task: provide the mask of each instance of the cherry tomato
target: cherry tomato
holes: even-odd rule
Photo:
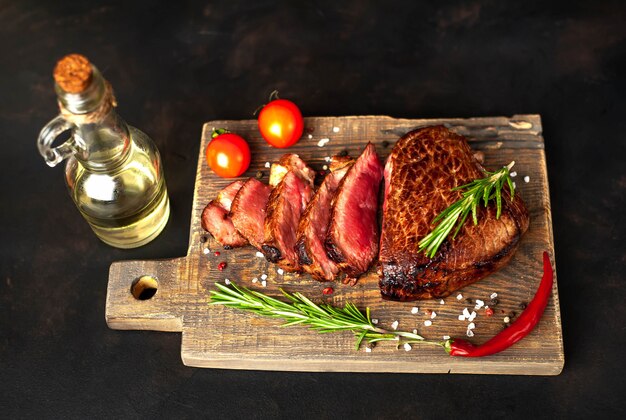
[[[248,169],[251,158],[250,150],[247,142],[241,136],[227,132],[216,136],[210,141],[206,149],[206,157],[209,167],[219,176],[229,178],[240,176]]]
[[[302,135],[304,127],[303,117],[300,110],[293,102],[283,99],[277,99],[271,101],[261,109],[258,119],[258,124],[260,132],[264,139],[271,145],[277,148],[286,148],[291,146],[298,142]]]

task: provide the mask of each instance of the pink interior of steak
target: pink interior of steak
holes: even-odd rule
[[[217,198],[209,203],[203,211],[201,218],[202,227],[207,231],[221,244],[226,247],[237,247],[247,245],[247,240],[237,232],[228,214],[231,206],[232,200],[244,183],[241,181],[235,181],[219,192]]]
[[[378,194],[383,173],[383,168],[373,145],[369,143],[361,155],[350,169],[343,179],[333,202],[330,226],[325,244],[329,257],[339,263],[339,267],[350,277],[356,277],[367,271],[378,251],[378,222],[377,218],[378,200]]]
[[[300,221],[298,231],[298,241],[296,247],[299,259],[305,270],[321,281],[332,281],[340,268],[327,256],[324,244],[331,216],[331,203],[339,186],[340,182],[348,171],[352,161],[350,159],[350,165],[343,162],[343,166],[328,174],[325,178],[317,192],[310,202]],[[331,163],[331,168],[338,166]]]
[[[224,209],[228,212],[230,211],[233,199],[234,199],[237,193],[245,182],[241,180],[237,180],[229,185],[219,192],[215,201]]]
[[[277,263],[285,270],[296,271],[300,268],[295,250],[296,236],[296,231],[302,214],[313,194],[311,186],[296,174],[296,171],[289,171],[284,177],[280,183],[272,192],[269,199],[265,224],[265,238],[262,250],[269,261]]]
[[[213,201],[204,208],[202,215],[202,227],[207,231],[221,244],[225,247],[230,248],[238,247],[246,245],[248,242],[235,228],[226,210]]]
[[[266,211],[266,207],[271,190],[271,187],[253,178],[249,178],[241,188],[233,200],[230,215],[236,230],[254,246],[260,249],[264,235],[264,223]]]

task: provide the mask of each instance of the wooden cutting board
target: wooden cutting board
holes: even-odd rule
[[[256,256],[252,247],[224,251],[200,226],[200,215],[205,205],[230,181],[214,176],[205,163],[204,152],[213,128],[226,128],[241,135],[250,142],[253,159],[247,177],[262,171],[267,183],[269,171],[265,163],[276,161],[286,151],[268,147],[259,134],[256,120],[210,122],[204,125],[198,161],[188,252],[186,257],[153,261],[122,261],[111,264],[106,305],[106,320],[110,328],[182,332],[181,356],[184,364],[199,367],[302,371],[411,372],[553,375],[561,373],[564,362],[562,333],[556,281],[551,300],[537,328],[525,339],[500,354],[478,359],[451,358],[440,348],[414,345],[412,350],[396,349],[395,343],[380,343],[370,352],[355,349],[352,333],[320,334],[302,327],[279,328],[280,321],[209,304],[209,290],[227,278],[238,283],[279,297],[279,287],[291,292],[300,291],[315,301],[341,305],[351,301],[362,309],[369,305],[380,326],[387,327],[398,320],[398,329],[410,331],[416,329],[428,339],[441,339],[444,335],[466,338],[468,322],[457,320],[464,308],[474,311],[474,299],[481,299],[496,312],[488,317],[483,309],[478,310],[472,342],[482,343],[503,329],[505,316],[520,315],[522,303],[532,300],[542,275],[541,253],[546,249],[554,259],[550,202],[540,115],[517,115],[512,117],[495,117],[460,119],[396,119],[384,116],[318,117],[305,118],[305,133],[301,141],[287,151],[297,153],[314,168],[321,170],[327,157],[345,150],[356,158],[368,141],[375,143],[381,159],[385,159],[400,136],[417,127],[441,124],[467,137],[473,149],[484,153],[486,168],[495,169],[515,160],[517,190],[527,205],[531,218],[530,227],[510,263],[500,271],[460,291],[463,297],[459,300],[456,293],[445,299],[443,304],[436,300],[403,303],[383,301],[380,297],[374,268],[354,286],[333,283],[335,292],[327,297],[321,290],[329,285],[316,282],[307,275],[278,274],[275,266]],[[251,281],[267,274],[267,288]],[[426,311],[435,311],[437,315],[428,328],[423,322],[430,318]],[[498,293],[498,305],[490,305],[490,295]],[[224,260],[227,268],[220,272],[216,266]],[[320,139],[330,139],[324,147],[317,146]],[[417,314],[410,313],[413,307],[420,308]],[[146,281],[142,276],[150,276],[155,282]]]

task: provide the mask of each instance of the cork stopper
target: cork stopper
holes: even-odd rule
[[[90,84],[92,80],[92,67],[89,61],[85,56],[78,54],[69,54],[57,62],[53,73],[54,79],[58,86],[65,92],[75,94],[83,92]]]

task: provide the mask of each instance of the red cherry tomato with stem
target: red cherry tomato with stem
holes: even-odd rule
[[[298,142],[302,135],[304,127],[303,117],[300,110],[293,102],[283,99],[272,100],[261,109],[258,119],[258,124],[261,135],[271,146],[278,148],[286,148],[292,146]],[[275,91],[270,97],[275,96]]]
[[[250,163],[251,157],[249,146],[247,142],[241,136],[231,133],[224,129],[216,129],[212,135],[212,139],[207,146],[206,151],[206,159],[209,166],[219,177],[230,178],[241,176],[248,168]]]

